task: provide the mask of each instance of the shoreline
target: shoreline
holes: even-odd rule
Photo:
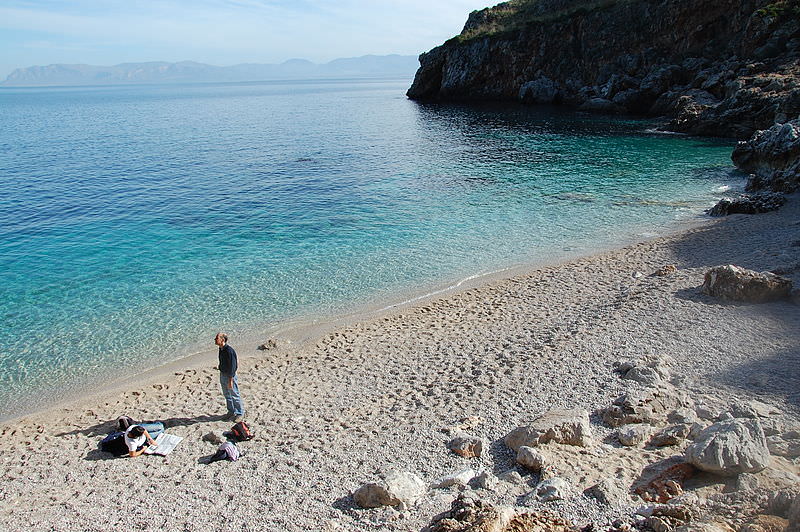
[[[219,415],[224,412],[216,371],[209,366],[154,375],[148,383],[0,424],[0,516],[10,529],[53,530],[157,529],[199,531],[211,523],[268,530],[420,530],[451,505],[465,487],[435,488],[440,479],[465,469],[492,473],[500,480],[497,489],[474,491],[493,505],[530,507],[522,499],[540,479],[520,469],[502,439],[514,428],[555,408],[580,408],[592,413],[609,406],[620,394],[640,388],[613,372],[614,361],[669,356],[672,381],[704,409],[722,413],[735,402],[754,400],[782,416],[764,421],[800,428],[800,306],[795,300],[757,305],[725,303],[699,293],[706,269],[731,262],[759,271],[786,268],[796,287],[800,280],[800,196],[796,193],[781,210],[754,216],[736,214],[669,235],[470,287],[363,319],[334,324],[293,344],[240,359],[240,386],[255,439],[241,443],[242,457],[235,463],[204,464],[218,447],[202,438],[231,428]],[[598,436],[595,446],[562,457],[567,463],[584,460],[590,472],[584,479],[574,472],[575,497],[545,507],[578,522],[612,523],[615,518],[630,519],[639,502],[599,509],[581,494],[600,472],[624,471],[623,480],[635,480],[647,464],[673,456],[680,448],[619,447],[609,443],[614,431],[592,415],[591,423]],[[185,438],[170,456],[114,459],[96,446],[122,413],[143,420],[162,420],[169,433]],[[414,471],[428,487],[422,500],[407,510],[359,508],[353,504],[352,491],[391,470]],[[469,432],[487,442],[486,452],[478,458],[465,459],[447,450],[453,427],[466,418],[477,420]],[[777,468],[765,472],[763,488],[800,476],[797,460],[773,457]],[[713,482],[701,494],[723,493],[727,485]],[[653,274],[667,264],[677,264],[677,271],[664,277]]]
[[[362,301],[349,304],[336,314],[312,314],[246,328],[231,339],[240,358],[258,358],[277,349],[261,351],[258,347],[271,338],[278,342],[277,350],[308,348],[332,329],[346,327],[361,321],[373,320],[420,305],[438,298],[452,297],[462,292],[519,277],[527,276],[542,269],[562,266],[578,260],[594,258],[646,242],[675,237],[685,232],[719,222],[720,218],[713,218],[704,213],[698,212],[676,221],[660,234],[651,236],[639,230],[628,232],[626,238],[585,252],[563,251],[558,256],[533,262],[512,264],[503,268],[430,284],[418,290],[394,292],[373,303]],[[26,413],[0,416],[0,426],[12,422],[64,408],[75,407],[106,395],[130,391],[137,387],[150,386],[182,370],[198,370],[209,367],[216,367],[216,347],[203,348],[201,342],[191,342],[177,349],[183,355],[156,366],[148,367],[116,380],[74,392],[57,403],[45,404]]]

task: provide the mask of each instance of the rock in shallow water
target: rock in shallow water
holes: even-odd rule
[[[783,206],[787,200],[783,194],[779,193],[760,193],[756,194],[743,194],[731,199],[725,198],[721,200],[713,207],[707,211],[710,216],[715,217],[719,217],[734,214],[757,214],[764,213],[776,210]]]

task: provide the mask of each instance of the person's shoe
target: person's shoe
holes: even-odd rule
[[[239,416],[235,416],[231,419],[236,423],[238,423],[244,421],[244,416],[240,415]]]

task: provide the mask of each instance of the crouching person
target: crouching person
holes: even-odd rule
[[[147,423],[132,425],[125,431],[124,441],[128,449],[128,456],[133,457],[141,455],[148,446],[156,446],[155,438],[163,432],[164,428],[163,424],[158,421],[153,423]]]

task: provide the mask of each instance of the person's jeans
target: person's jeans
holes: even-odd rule
[[[238,381],[236,376],[233,377],[232,387],[229,387],[230,376],[222,373],[220,373],[220,382],[228,413],[237,416],[244,416],[244,409],[238,387]]]
[[[151,438],[156,439],[158,435],[159,435],[164,431],[164,427],[163,423],[159,422],[154,422],[150,423],[137,423],[141,426],[150,434]]]

